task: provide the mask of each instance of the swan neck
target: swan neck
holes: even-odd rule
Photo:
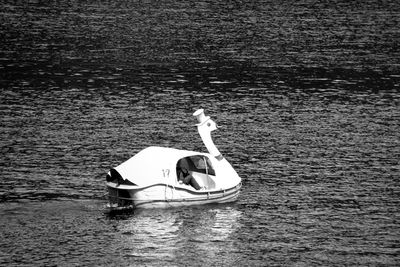
[[[200,128],[199,126],[198,130],[202,140],[207,149],[210,154],[216,158],[216,159],[221,160],[223,159],[223,156],[215,145],[212,139],[210,131],[206,131]]]

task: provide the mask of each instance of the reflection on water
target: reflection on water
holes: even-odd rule
[[[177,214],[169,211],[164,212],[156,210],[157,211],[150,211],[146,214],[142,212],[129,217],[119,222],[119,230],[125,235],[123,240],[120,240],[127,246],[124,250],[127,256],[142,258],[140,259],[144,261],[154,258],[154,251],[158,251],[156,255],[159,259],[167,258],[172,259],[175,253],[175,250],[178,249],[176,242],[181,239],[178,236],[178,232],[181,222],[177,221]]]
[[[219,205],[179,209],[157,210],[144,210],[122,215],[111,215],[104,214],[104,202],[82,201],[49,201],[42,203],[33,203],[1,205],[0,210],[2,216],[0,220],[1,231],[0,236],[0,243],[1,247],[0,264],[14,266],[29,264],[38,265],[47,265],[51,264],[60,265],[86,264],[107,265],[119,264],[125,266],[132,264],[139,265],[164,265],[170,263],[185,265],[223,264],[232,263],[237,259],[231,257],[232,253],[236,253],[235,236],[240,228],[241,212],[233,205]]]
[[[224,252],[228,251],[235,252],[234,240],[232,236],[239,228],[239,223],[241,212],[233,206],[211,206],[180,209],[162,210],[143,210],[138,212],[119,221],[119,225],[118,229],[122,234],[122,240],[117,240],[118,243],[124,243],[124,249],[125,257],[135,257],[140,263],[153,262],[155,257],[161,262],[179,262],[185,265],[191,262],[200,265],[215,264],[219,262],[224,264],[233,263],[238,260],[231,256],[229,257],[223,256]]]

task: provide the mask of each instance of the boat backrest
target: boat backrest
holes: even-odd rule
[[[214,177],[213,176],[197,172],[192,172],[194,171],[190,172],[193,177],[202,188],[203,186],[207,189],[214,189],[215,187],[215,183],[212,177]]]

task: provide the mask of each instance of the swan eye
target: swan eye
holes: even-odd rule
[[[211,125],[211,123],[207,123],[207,126],[210,127]]]

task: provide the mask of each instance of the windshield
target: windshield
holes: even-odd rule
[[[206,174],[211,175],[215,175],[215,171],[212,166],[211,161],[205,156],[197,155],[195,156],[185,157],[178,161],[177,165],[177,169],[179,169],[183,168],[188,170],[189,171],[197,172]]]

